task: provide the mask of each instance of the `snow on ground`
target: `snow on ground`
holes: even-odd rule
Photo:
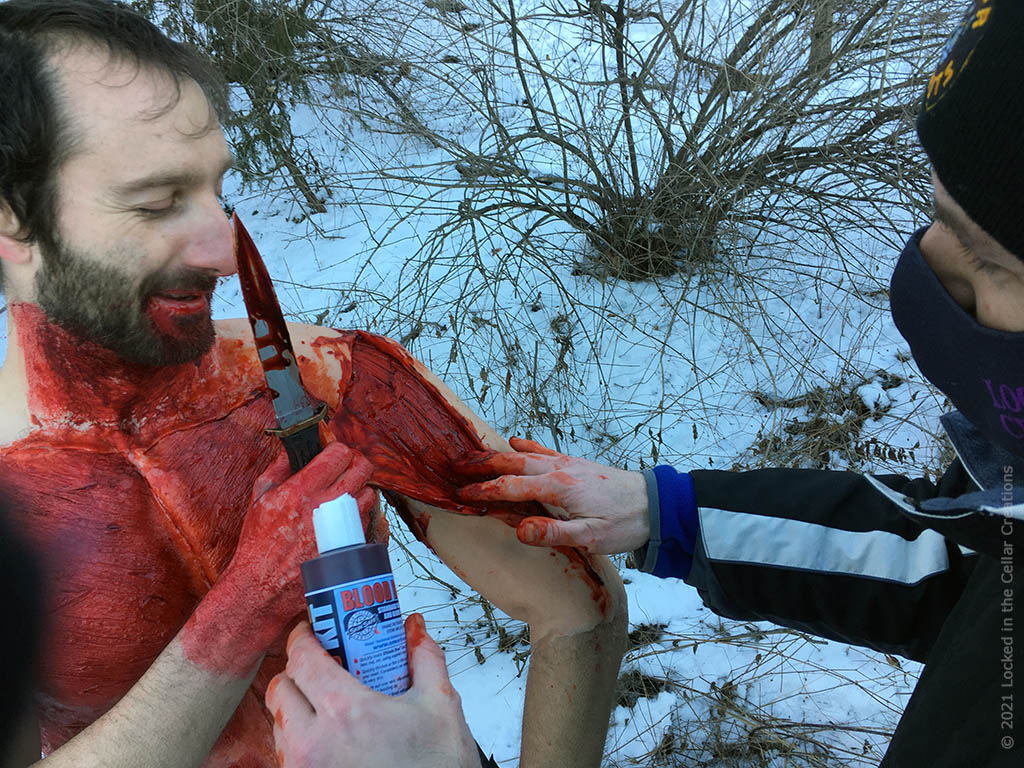
[[[764,438],[786,435],[785,426],[808,417],[808,408],[785,400],[819,387],[843,392],[854,409],[858,397],[870,411],[862,435],[878,439],[881,453],[862,457],[864,467],[932,471],[939,467],[935,438],[940,402],[923,384],[885,310],[888,274],[913,223],[903,218],[887,244],[853,235],[844,243],[845,265],[823,243],[821,263],[808,262],[808,246],[792,259],[766,243],[746,253],[737,277],[671,277],[647,284],[575,276],[562,255],[585,244],[552,225],[533,234],[558,255],[546,264],[517,258],[500,238],[484,238],[475,266],[459,267],[465,242],[430,239],[458,205],[459,190],[438,193],[429,206],[412,201],[422,190],[411,185],[385,184],[373,174],[380,168],[439,162],[436,149],[350,127],[345,143],[332,148],[332,131],[298,112],[295,119],[308,139],[328,148],[348,186],[337,188],[328,211],[307,221],[287,198],[244,191],[230,178],[225,196],[244,219],[275,278],[283,310],[293,320],[372,329],[400,339],[501,433],[530,435],[559,449],[633,467],[662,461],[682,468],[752,466],[765,456]],[[659,580],[622,565],[635,643],[622,667],[624,685],[608,737],[605,766],[673,765],[671,754],[685,755],[685,765],[868,765],[877,763],[915,681],[918,665],[768,625],[722,621],[703,607],[695,591],[678,580]],[[482,602],[460,579],[402,530],[396,519],[392,556],[404,611],[422,611],[432,634],[442,641],[472,732],[503,766],[516,765],[528,647],[519,625]],[[539,57],[587,57],[580,40],[553,34],[534,41]],[[219,287],[214,315],[231,318],[245,314],[237,283],[232,277]],[[825,455],[826,466],[844,467],[848,457],[834,453]],[[415,272],[429,246],[434,262],[430,270]],[[514,93],[520,84],[511,78],[497,86]],[[754,276],[765,289],[751,297]]]

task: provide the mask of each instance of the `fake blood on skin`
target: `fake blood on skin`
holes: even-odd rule
[[[148,298],[145,312],[158,332],[167,336],[179,336],[189,331],[188,323],[208,316],[210,309],[210,296],[206,294],[158,294]]]
[[[43,749],[50,753],[98,717],[126,693],[179,630],[232,558],[254,482],[281,450],[278,440],[263,433],[275,418],[253,345],[221,337],[200,362],[158,369],[130,365],[50,324],[35,305],[11,305],[29,380],[28,402],[34,433],[0,449],[0,483],[21,516],[21,528],[50,559],[50,633],[39,703]],[[350,332],[317,340],[317,355],[338,360],[343,372],[325,376],[322,362],[300,357],[304,379],[326,400],[327,386],[335,393],[330,427],[335,437],[363,453],[375,467],[371,483],[401,503],[400,493],[463,514],[492,514],[515,526],[524,516],[546,516],[541,505],[461,502],[455,499],[455,489],[470,479],[457,477],[450,466],[466,452],[484,448],[474,429],[417,370],[415,362],[397,343],[371,334]],[[262,705],[264,687],[284,666],[283,646],[274,645],[207,762],[208,766],[274,767],[272,720]],[[586,556],[573,550],[558,550],[570,560],[567,570],[588,582],[597,605],[607,605],[607,592]],[[219,674],[234,672],[232,659],[210,658],[196,645],[191,660]],[[227,602],[232,594],[211,594]]]
[[[43,749],[50,753],[102,714],[128,690],[172,639],[231,558],[254,481],[280,449],[262,430],[273,413],[248,352],[239,341],[221,340],[201,363],[156,370],[127,364],[49,324],[35,306],[15,304],[11,307],[29,380],[29,415],[38,429],[25,438],[0,449],[0,483],[22,518],[22,529],[48,557],[49,628],[39,703]],[[215,750],[210,765],[243,764],[242,757],[272,748],[258,691],[249,690]]]
[[[325,336],[314,344],[344,346],[351,350],[350,380],[339,384],[345,393],[331,424],[337,439],[364,454],[375,468],[371,482],[383,490],[415,534],[421,526],[397,493],[458,513],[495,516],[515,528],[524,517],[551,517],[547,510],[538,502],[464,501],[456,493],[464,485],[480,479],[457,473],[452,464],[468,453],[488,450],[469,421],[454,409],[441,393],[418,373],[416,361],[395,341],[362,331],[350,331],[337,340]],[[567,546],[556,548],[568,561],[566,574],[581,577],[590,588],[592,598],[605,616],[610,607],[610,598],[602,580],[587,555]]]

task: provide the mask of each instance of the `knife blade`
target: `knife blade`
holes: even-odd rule
[[[326,416],[326,405],[314,402],[304,388],[287,327],[268,272],[253,240],[235,211],[232,215],[235,238],[235,254],[241,288],[255,342],[268,387],[272,394],[272,401],[278,426],[265,431],[278,437],[284,445],[293,472],[297,471],[319,453],[322,447],[319,435],[319,423]]]

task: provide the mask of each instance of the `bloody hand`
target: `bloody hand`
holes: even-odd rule
[[[292,476],[287,456],[283,452],[254,484],[251,507],[245,518],[236,551],[226,573],[241,573],[264,611],[280,605],[280,613],[286,620],[304,605],[299,569],[299,563],[317,556],[312,520],[312,511],[322,503],[347,493],[356,498],[364,517],[376,500],[375,492],[366,486],[373,468],[364,457],[339,442],[329,445],[306,466]]]
[[[275,717],[274,736],[280,765],[284,768],[389,768],[412,765],[418,768],[480,768],[480,757],[462,712],[460,696],[450,684],[443,651],[426,633],[422,615],[411,614],[405,624],[412,687],[406,693],[393,697],[374,691],[355,679],[324,651],[304,621],[293,630],[288,641],[287,669],[272,680],[266,692],[266,705]]]
[[[233,558],[187,623],[183,639],[188,657],[217,672],[243,676],[305,605],[299,563],[317,556],[311,512],[322,503],[346,493],[355,497],[364,518],[376,502],[376,492],[365,485],[374,469],[364,457],[341,443],[333,442],[293,476],[284,450],[254,484],[250,509],[246,515]],[[228,655],[220,653],[217,636],[227,634],[234,638]]]
[[[646,480],[641,473],[621,470],[552,451],[533,441],[514,437],[509,440],[516,452],[482,452],[456,464],[456,470],[466,475],[485,476],[497,474],[501,476],[494,479],[463,487],[458,496],[468,501],[536,501],[564,509],[568,514],[568,521],[530,516],[518,523],[517,536],[523,543],[542,546],[572,546],[594,553],[616,553],[634,550],[647,542],[649,537]]]

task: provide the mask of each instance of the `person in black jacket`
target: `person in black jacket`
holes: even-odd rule
[[[512,441],[519,454],[479,455],[463,469],[496,479],[464,487],[462,494],[471,499],[537,500],[565,509],[568,519],[527,518],[516,531],[525,544],[580,546],[599,553],[634,551],[643,571],[683,578],[698,590],[709,609],[732,619],[769,621],[924,662],[925,668],[883,760],[882,766],[1004,766],[1024,764],[1020,746],[1024,737],[1024,655],[1016,625],[1024,622],[1024,400],[1024,92],[1014,79],[1024,72],[1024,4],[1010,0],[975,0],[929,80],[917,124],[919,138],[933,165],[935,223],[912,234],[892,275],[890,297],[893,317],[923,374],[950,398],[956,409],[941,419],[958,456],[938,482],[843,472],[784,469],[680,472],[665,465],[641,473],[627,472],[555,453],[529,440]]]

